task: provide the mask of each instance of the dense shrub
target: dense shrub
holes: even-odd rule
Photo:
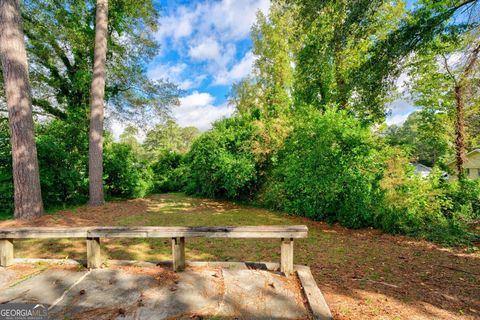
[[[475,234],[469,231],[470,225],[479,215],[478,211],[480,204],[480,185],[478,181],[466,181],[462,183],[458,181],[449,181],[443,178],[441,170],[436,168],[428,178],[423,178],[414,174],[414,168],[409,164],[408,157],[398,149],[394,148],[384,150],[388,155],[387,167],[380,185],[385,192],[384,202],[379,206],[372,225],[389,233],[399,233],[427,239],[446,244],[458,244],[464,242],[468,243],[476,238]]]
[[[12,166],[11,151],[9,130],[8,123],[5,118],[4,120],[0,120],[0,217],[6,216],[13,213],[14,205],[14,198],[12,170]]]
[[[165,151],[160,153],[157,160],[153,161],[151,167],[154,175],[153,192],[157,193],[168,192],[175,192],[183,190],[186,184],[186,172],[188,168],[185,163],[185,156],[179,153],[171,151]]]
[[[371,224],[373,211],[377,205],[382,195],[378,185],[382,176],[383,164],[382,158],[376,148],[374,139],[368,128],[364,128],[357,120],[343,112],[327,111],[323,114],[313,110],[303,115],[301,119],[297,119],[297,124],[290,136],[286,140],[284,148],[278,153],[278,161],[273,170],[272,175],[262,193],[261,199],[266,205],[292,213],[306,216],[317,220],[321,219],[331,222],[339,222],[345,226],[357,228]]]
[[[86,203],[88,199],[88,139],[85,127],[63,121],[55,120],[49,122],[36,125],[36,139],[43,201],[45,209],[48,210]],[[149,163],[136,152],[131,145],[112,142],[111,136],[107,134],[105,142],[104,155],[104,174],[105,192],[107,197],[123,197],[128,198],[145,196],[153,190],[153,174]],[[14,209],[12,167],[10,136],[7,121],[0,121],[0,215],[4,217],[12,217]]]
[[[248,121],[238,117],[225,119],[215,124],[214,129],[205,133],[195,141],[187,158],[189,165],[188,183],[186,187],[187,193],[213,197],[240,198],[246,198],[250,197],[254,188],[257,177],[257,170],[255,160],[250,148],[250,142],[253,137],[255,131],[253,125]]]
[[[133,150],[131,145],[120,143],[112,143],[110,142],[106,144],[104,151],[104,177],[106,194],[110,197],[132,198],[137,197],[143,197],[152,191],[153,181],[153,174],[152,170],[146,161],[140,160]]]
[[[36,132],[37,149],[43,202],[46,210],[70,205],[83,203],[87,200],[88,192],[87,167],[86,163],[88,146],[86,133],[76,126],[58,121],[54,121],[37,125]],[[12,215],[14,210],[11,148],[9,131],[7,121],[1,121],[0,126],[0,213],[4,215]]]
[[[88,197],[88,175],[87,162],[88,153],[87,132],[79,128],[79,126],[73,125],[60,121],[55,121],[37,126],[37,146],[43,202],[46,209],[68,206],[74,204],[81,204],[87,201]]]

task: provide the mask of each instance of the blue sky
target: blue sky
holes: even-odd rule
[[[208,129],[214,120],[233,114],[233,107],[227,105],[226,99],[232,84],[249,74],[255,58],[251,51],[250,29],[255,20],[257,11],[268,12],[269,0],[207,0],[201,1],[159,0],[157,7],[161,13],[159,29],[155,36],[162,46],[158,55],[148,66],[148,76],[153,79],[167,78],[176,83],[186,92],[181,99],[181,106],[173,108],[173,114],[180,126],[195,126],[203,131]],[[397,100],[390,105],[393,114],[387,118],[387,123],[402,123],[408,114],[414,110],[411,103],[405,100]]]
[[[149,77],[153,79],[166,78],[178,84],[185,91],[185,95],[181,98],[181,106],[173,108],[173,114],[181,126],[195,126],[202,130],[207,130],[214,120],[233,114],[233,107],[227,105],[226,98],[230,90],[232,83],[237,82],[250,73],[254,59],[251,50],[250,29],[256,18],[256,13],[260,10],[267,14],[270,0],[227,0],[215,1],[209,0],[192,2],[177,0],[162,0],[157,4],[161,14],[159,29],[155,36],[161,45],[160,53],[150,64],[147,69]]]

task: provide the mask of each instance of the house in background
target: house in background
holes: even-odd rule
[[[422,178],[426,178],[429,177],[433,170],[433,168],[427,166],[420,163],[412,162],[414,163],[410,163],[414,168],[414,173],[418,176]],[[446,172],[442,171],[441,177],[444,179],[450,179],[450,175]]]
[[[478,179],[480,176],[480,149],[476,149],[466,154],[466,160],[464,165],[466,176],[467,177],[471,179]],[[456,162],[454,161],[450,161],[452,162],[448,163],[448,167],[453,171],[451,172],[456,172]],[[456,174],[455,174],[450,177],[455,178],[456,178]]]
[[[423,178],[424,178],[428,177],[431,173],[432,172],[432,168],[419,163],[411,163],[415,170],[415,174]]]

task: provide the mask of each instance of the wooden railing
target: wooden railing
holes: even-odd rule
[[[201,237],[214,238],[276,238],[281,239],[281,259],[280,270],[287,275],[293,272],[293,239],[298,238],[307,238],[308,228],[303,225],[297,226],[253,226],[231,227],[88,227],[70,228],[60,227],[4,228],[0,229],[0,265],[4,267],[11,265],[14,257],[13,240],[18,239],[40,239],[63,238],[84,238],[87,242],[87,267],[92,268],[98,268],[102,265],[100,243],[100,238],[172,238],[172,258],[174,271],[182,271],[185,267],[185,238]]]

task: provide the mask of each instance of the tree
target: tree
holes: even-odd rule
[[[451,132],[453,127],[448,114],[429,110],[427,108],[410,114],[405,122],[402,126],[393,125],[387,128],[385,134],[388,144],[403,146],[410,154],[412,160],[417,161],[428,166],[433,166],[450,154],[448,152],[451,145]]]
[[[194,127],[189,127],[181,128],[174,120],[170,119],[163,123],[157,124],[153,129],[147,132],[144,144],[145,149],[150,153],[150,156],[155,157],[159,154],[165,151],[172,151],[180,153],[185,153],[190,150],[191,145],[200,134],[199,130]]]
[[[107,48],[108,8],[108,0],[97,0],[96,13],[95,38],[93,76],[90,95],[91,93],[90,102],[91,107],[90,114],[89,147],[89,194],[90,198],[89,203],[92,206],[102,205],[104,201],[103,182],[103,137],[104,115],[104,100],[106,73],[105,69]]]
[[[95,24],[95,2],[91,0],[24,0],[22,8],[26,44],[30,65],[30,76],[34,97],[32,101],[34,112],[73,123],[87,130],[88,122],[89,104],[94,54]],[[159,46],[154,37],[154,33],[158,25],[158,12],[151,0],[128,1],[118,0],[109,0],[109,17],[107,33],[108,50],[106,58],[107,78],[105,90],[105,99],[109,117],[115,117],[133,122],[146,121],[154,114],[160,117],[165,117],[169,106],[177,104],[179,91],[176,85],[163,81],[154,81],[148,78],[145,66],[157,54]]]
[[[416,104],[422,107],[423,112],[447,114],[454,124],[455,155],[457,172],[462,176],[467,143],[465,123],[466,113],[471,120],[479,101],[479,97],[474,88],[479,81],[478,64],[478,57],[480,53],[479,28],[473,28],[469,32],[460,33],[456,30],[438,36],[428,45],[418,51],[410,65],[410,75],[413,80],[412,91]],[[471,121],[467,123],[474,130],[479,125]]]
[[[466,64],[461,67],[460,73],[458,78],[452,75],[455,85],[454,92],[455,90],[456,113],[455,124],[456,138],[455,142],[456,154],[456,166],[459,177],[464,177],[465,149],[465,98],[467,87],[469,84],[470,78],[477,63],[480,52],[480,41],[476,41],[473,45],[473,47],[467,55]]]
[[[256,104],[256,109],[260,110],[264,118],[277,117],[289,113],[292,100],[293,78],[293,64],[299,42],[294,37],[297,26],[295,22],[295,8],[287,5],[286,1],[279,0],[272,3],[270,8],[269,15],[265,16],[262,12],[258,12],[256,24],[252,28],[253,53],[257,56],[254,66],[253,74],[255,75],[253,82],[256,86],[257,97]],[[246,83],[235,86],[234,90],[247,94],[249,89]],[[245,108],[245,106],[238,105],[237,109]],[[248,103],[248,101],[239,101]]]
[[[14,195],[15,209],[15,218],[31,218],[39,216],[43,213],[43,207],[40,184],[38,163],[34,132],[31,99],[31,92],[21,16],[18,2],[14,0],[1,0],[0,5],[0,50],[5,88],[6,101],[8,109],[11,138],[13,166]]]
[[[296,61],[295,76],[295,99],[297,106],[308,105],[313,105],[320,110],[324,110],[329,106],[335,106],[339,109],[347,110],[351,114],[365,122],[376,122],[384,120],[386,96],[391,87],[381,82],[372,84],[370,80],[381,71],[382,67],[374,63],[368,71],[363,68],[369,59],[369,53],[377,44],[387,38],[389,34],[397,29],[401,23],[406,8],[402,1],[366,0],[353,1],[341,0],[319,1],[299,0],[293,2],[298,5],[299,37],[303,42]]]

